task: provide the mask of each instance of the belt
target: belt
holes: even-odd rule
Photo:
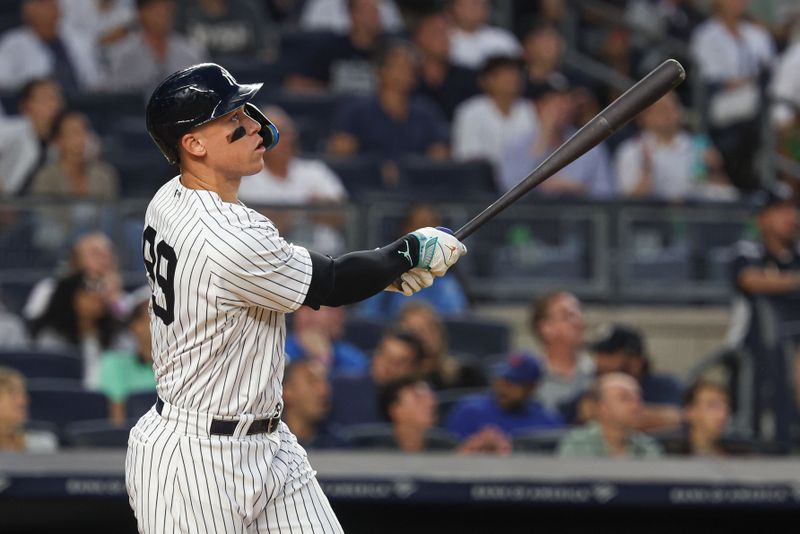
[[[277,429],[281,419],[279,406],[279,414],[271,418],[259,419],[255,419],[248,428],[247,435],[266,433],[272,433]],[[232,436],[239,424],[239,420],[224,420],[212,419],[209,429],[209,434],[216,435]],[[161,415],[164,405],[164,401],[158,397],[155,407],[158,414]]]

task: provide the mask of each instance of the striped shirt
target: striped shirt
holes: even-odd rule
[[[283,241],[271,220],[241,204],[226,203],[213,191],[187,189],[176,176],[157,192],[147,209],[143,242],[143,255],[149,283],[153,292],[150,308],[153,355],[158,394],[166,402],[188,411],[225,416],[248,414],[263,416],[272,414],[281,399],[285,336],[284,314],[296,310],[304,301],[311,279],[312,267],[308,250]]]

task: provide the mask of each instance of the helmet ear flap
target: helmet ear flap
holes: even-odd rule
[[[263,140],[263,144],[266,150],[273,148],[278,143],[279,137],[279,133],[277,127],[262,113],[260,109],[252,103],[248,102],[244,106],[245,113],[260,124],[261,128],[259,132]]]

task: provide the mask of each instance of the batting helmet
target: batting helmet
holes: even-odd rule
[[[274,124],[250,101],[262,87],[262,83],[240,85],[226,69],[214,63],[203,63],[186,68],[171,75],[161,82],[151,95],[146,108],[146,123],[148,132],[162,153],[171,164],[177,164],[179,159],[178,147],[182,136],[200,126],[243,106],[246,113],[261,125],[260,133],[265,148],[270,150],[278,141],[278,131]]]

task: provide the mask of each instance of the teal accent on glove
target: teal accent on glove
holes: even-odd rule
[[[429,237],[420,232],[413,232],[412,234],[418,239],[420,247],[419,256],[417,267],[424,269],[429,270],[435,254],[438,241],[438,237]]]

